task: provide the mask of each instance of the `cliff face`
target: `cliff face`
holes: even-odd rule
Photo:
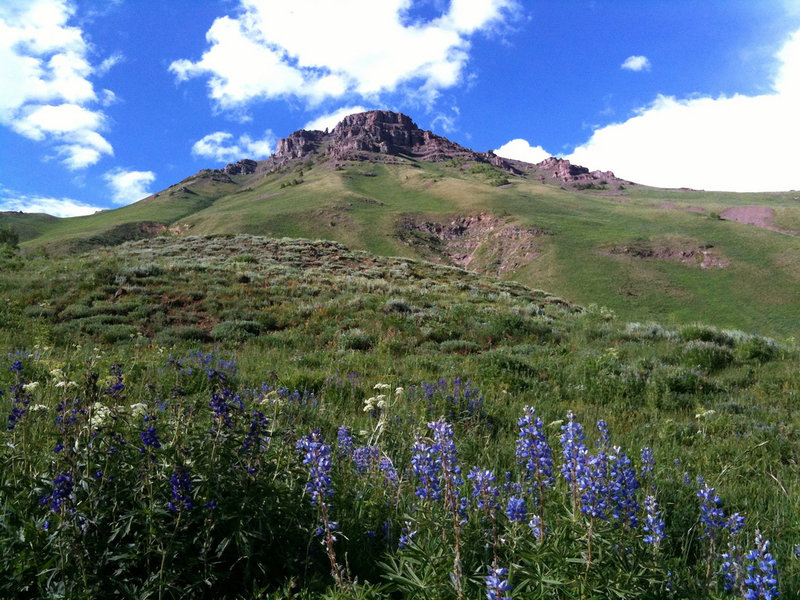
[[[362,160],[380,155],[386,157],[402,155],[419,160],[433,162],[456,158],[468,161],[489,162],[501,168],[510,169],[503,159],[490,152],[486,154],[475,152],[429,131],[421,129],[406,115],[389,111],[371,111],[347,116],[330,132],[300,130],[279,141],[272,161],[278,164],[316,154],[324,154],[340,160]]]

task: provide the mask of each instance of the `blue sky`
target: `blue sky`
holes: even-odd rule
[[[0,0],[0,208],[69,216],[124,205],[166,187],[203,168],[218,167],[241,158],[264,158],[274,150],[277,139],[301,128],[333,126],[341,115],[381,107],[407,113],[421,126],[474,149],[537,162],[555,154],[594,169],[612,170],[622,177],[650,185],[738,191],[799,190],[800,90],[800,0],[560,0],[292,0],[160,1]]]

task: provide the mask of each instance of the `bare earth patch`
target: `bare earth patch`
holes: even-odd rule
[[[498,274],[521,267],[538,257],[541,253],[537,248],[536,239],[548,233],[535,227],[524,227],[509,223],[504,219],[485,213],[471,216],[459,216],[446,223],[419,220],[413,217],[405,217],[399,222],[400,236],[407,244],[425,247],[434,260],[441,260],[479,272]]]
[[[793,235],[797,235],[799,231],[783,229],[771,224],[774,217],[774,213],[773,209],[763,206],[741,206],[728,208],[720,213],[720,218],[724,220],[728,220],[751,225],[770,230]]]
[[[599,252],[612,256],[630,256],[645,260],[651,259],[662,260],[690,265],[699,265],[700,269],[719,268],[724,268],[730,265],[730,261],[717,250],[712,247],[704,247],[688,245],[681,247],[653,244],[633,244],[613,247],[609,250],[603,250]]]

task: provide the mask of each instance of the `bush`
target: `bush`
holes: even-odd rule
[[[439,345],[439,349],[443,352],[450,353],[466,354],[476,352],[480,349],[477,343],[467,340],[458,339],[456,340],[448,340],[443,342]]]
[[[692,341],[685,346],[682,353],[682,361],[685,366],[699,368],[707,372],[715,372],[728,366],[733,362],[734,358],[732,351],[728,348],[724,347],[712,342]]]
[[[170,346],[185,342],[207,342],[212,340],[211,336],[203,329],[196,327],[181,325],[183,326],[174,326],[166,328],[157,335],[156,340],[160,345],[166,346]]]
[[[373,346],[374,342],[373,337],[357,327],[342,334],[340,338],[340,344],[343,349],[356,350],[363,351],[368,350]]]
[[[60,313],[59,316],[62,320],[77,319],[88,317],[93,313],[90,307],[84,304],[76,303],[67,305]]]
[[[774,341],[757,336],[753,336],[737,346],[736,351],[737,356],[744,360],[755,360],[761,363],[769,362],[777,357],[778,353],[778,348]]]
[[[211,330],[211,335],[214,339],[224,341],[242,341],[250,337],[260,335],[262,328],[260,323],[249,320],[238,320],[236,321],[225,321],[218,324]]]

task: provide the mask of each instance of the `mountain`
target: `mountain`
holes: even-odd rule
[[[219,169],[205,169],[133,205],[84,217],[50,219],[32,215],[0,215],[0,226],[9,222],[21,232],[23,252],[76,252],[159,235],[223,235],[243,233],[268,236],[335,240],[354,250],[367,250],[380,255],[420,258],[513,280],[554,293],[584,305],[606,306],[629,320],[687,323],[698,320],[785,337],[798,332],[800,308],[795,292],[800,282],[800,252],[794,232],[800,228],[800,205],[796,194],[739,194],[650,188],[617,178],[614,173],[593,171],[554,157],[534,165],[472,150],[417,126],[408,116],[381,110],[346,116],[332,131],[298,131],[279,141],[274,155],[262,161],[244,159]]]

